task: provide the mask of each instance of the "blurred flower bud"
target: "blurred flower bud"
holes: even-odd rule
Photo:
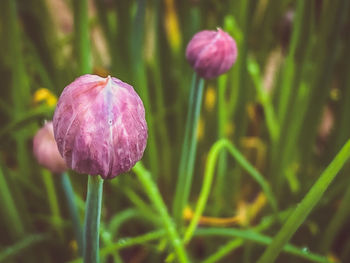
[[[186,57],[190,64],[199,75],[200,76],[206,79],[214,78],[228,71],[236,60],[237,56],[237,48],[236,44],[234,40],[229,34],[218,28],[217,31],[213,31],[205,30],[195,34],[189,43],[186,50]]]
[[[289,45],[293,26],[294,16],[295,12],[293,9],[289,9],[284,15],[282,19],[279,23],[280,38],[282,46],[284,51],[286,51]]]
[[[131,169],[141,158],[145,149],[148,135],[144,107],[140,98],[131,86],[123,82],[116,78],[110,77],[104,78],[94,75],[85,75],[78,78],[72,83],[66,87],[60,96],[53,120],[55,138],[60,152],[68,166],[79,173],[84,173],[92,175],[100,175],[105,179],[114,177]]]
[[[46,168],[54,173],[61,173],[68,169],[65,163],[58,150],[56,142],[54,138],[53,127],[52,122],[47,122],[36,134],[33,140],[33,152],[39,164]]]

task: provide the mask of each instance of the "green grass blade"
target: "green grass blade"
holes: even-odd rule
[[[337,174],[349,158],[350,156],[350,139],[343,147],[327,168],[325,170],[298,206],[293,213],[288,219],[276,236],[273,241],[268,247],[264,253],[259,260],[258,263],[268,263],[274,262],[286,243],[287,243],[296,231],[305,220],[314,207],[319,201],[326,190]]]
[[[162,230],[157,230],[159,231],[154,231],[146,234],[135,237],[125,237],[121,239],[117,242],[109,245],[101,249],[100,252],[101,256],[105,256],[109,254],[113,253],[124,248],[128,248],[129,247],[138,245],[142,245],[148,242],[159,239],[165,236],[166,235],[166,231]],[[80,258],[69,262],[70,263],[79,263],[84,261]]]
[[[218,262],[224,257],[230,253],[232,253],[233,250],[243,245],[244,241],[241,239],[236,239],[234,240],[229,242],[223,246],[219,248],[219,250],[207,258],[208,259],[203,260],[203,263],[213,263]]]
[[[348,187],[347,191],[343,197],[340,205],[336,212],[333,216],[329,224],[325,227],[325,231],[323,234],[322,241],[320,244],[320,251],[324,252],[324,253],[328,252],[337,234],[339,234],[339,231],[343,225],[346,221],[350,213],[350,209],[349,205],[350,201],[350,187]]]
[[[11,190],[8,186],[7,182],[3,173],[2,169],[0,167],[0,197],[1,207],[3,218],[7,225],[7,228],[10,233],[13,237],[14,238],[18,238],[22,236],[23,236],[25,230],[23,224],[21,220],[20,212],[16,207],[16,205],[12,195]]]
[[[91,53],[91,49],[89,33],[88,4],[88,0],[82,0],[78,1],[73,1],[74,20],[75,36],[75,48],[77,56],[78,64],[78,71],[80,75],[91,73],[92,69]]]
[[[195,235],[199,237],[206,236],[236,237],[241,238],[245,240],[264,245],[268,245],[274,242],[272,238],[255,232],[250,230],[243,230],[231,228],[204,228],[196,230]],[[331,263],[325,257],[315,253],[310,252],[302,248],[299,248],[290,244],[284,244],[282,247],[283,251],[289,254],[306,259],[312,262],[325,263]]]
[[[63,239],[63,234],[61,226],[60,227],[61,221],[61,214],[60,210],[54,181],[53,176],[56,176],[52,174],[47,170],[42,168],[42,178],[44,183],[45,189],[46,187],[47,200],[51,211],[52,217],[53,222],[52,223],[56,230],[60,238]]]
[[[24,250],[25,250],[31,247],[48,239],[48,235],[46,234],[33,234],[25,237],[11,246],[5,248],[4,247],[0,253],[0,262],[8,262],[11,258],[16,257],[16,255],[22,254]]]
[[[200,218],[203,212],[207,202],[212,185],[216,162],[219,154],[221,150],[226,148],[227,150],[236,160],[242,167],[245,170],[254,178],[261,187],[266,195],[269,202],[272,208],[277,212],[277,203],[275,199],[268,183],[264,178],[245,158],[236,148],[231,142],[226,139],[221,139],[216,142],[211,148],[209,152],[207,161],[206,163],[204,179],[197,205],[195,210],[194,215],[188,227],[185,232],[184,239],[185,245],[189,242],[198,224]]]
[[[168,236],[169,240],[174,248],[175,251],[178,257],[178,262],[189,262],[186,253],[185,249],[181,240],[176,230],[174,223],[170,217],[168,213],[167,209],[157,187],[152,180],[149,172],[144,168],[140,162],[139,162],[134,166],[133,170],[137,175],[144,188],[144,189],[148,196],[155,206],[162,220]]]
[[[252,57],[248,57],[248,71],[250,74],[252,78],[255,85],[258,98],[264,109],[264,111],[267,127],[269,132],[270,140],[271,140],[273,144],[279,138],[280,134],[280,127],[275,115],[274,109],[269,96],[264,90],[262,84],[262,80],[260,74],[260,69],[258,64]]]
[[[200,78],[196,73],[194,76],[191,88],[189,102],[189,110],[186,123],[185,132],[185,136],[182,151],[181,153],[179,171],[174,200],[173,209],[174,216],[176,223],[181,224],[184,209],[188,201],[190,194],[192,183],[195,160],[197,147],[197,131],[202,101],[203,92],[204,86],[204,79]]]
[[[81,222],[77,205],[75,200],[76,200],[74,192],[69,176],[66,171],[64,173],[60,175],[61,177],[61,183],[63,190],[65,194],[66,200],[68,207],[72,223],[73,230],[78,246],[78,250],[80,255],[82,255],[82,251],[83,247],[82,240],[83,234],[82,229]]]

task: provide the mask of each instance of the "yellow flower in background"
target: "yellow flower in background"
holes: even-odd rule
[[[242,201],[238,203],[237,215],[230,217],[218,217],[200,216],[199,224],[203,225],[220,226],[226,226],[235,225],[248,226],[253,220],[257,218],[258,215],[264,207],[266,205],[267,201],[265,194],[261,191],[254,200],[253,202]],[[183,212],[183,217],[187,222],[193,219],[194,214],[191,208],[188,205]]]
[[[255,149],[256,151],[256,165],[258,168],[262,168],[264,163],[265,163],[266,151],[266,146],[262,140],[260,138],[256,137],[245,137],[241,139],[241,142],[244,148],[249,149]]]
[[[33,101],[36,105],[43,102],[49,106],[55,106],[57,103],[57,98],[52,92],[45,88],[40,88],[34,93],[33,97]]]
[[[227,124],[226,122],[225,129],[225,133],[227,137],[229,137],[233,135],[234,134],[235,126],[232,122],[228,122]]]
[[[206,91],[205,98],[205,107],[208,112],[210,112],[214,109],[216,102],[216,91],[214,87],[213,86],[209,86]]]
[[[237,215],[240,219],[240,225],[242,226],[246,226],[250,225],[253,220],[257,217],[259,213],[266,204],[267,203],[267,199],[264,193],[262,192],[261,191],[251,204],[250,202],[242,201],[238,204],[238,208]]]
[[[329,254],[328,252],[327,259],[331,262],[335,262],[333,263],[341,262],[340,260],[334,253],[330,252]]]
[[[164,22],[165,27],[166,35],[172,50],[175,54],[178,54],[180,50],[182,41],[181,34],[179,26],[179,21],[176,10],[175,9],[174,0],[165,0],[165,24]]]
[[[332,90],[331,88],[330,95],[331,100],[336,101],[338,101],[340,99],[341,95],[341,90],[337,88],[333,88]]]
[[[205,122],[203,118],[201,118],[198,120],[197,135],[197,139],[199,142],[202,138],[203,140],[205,127]]]

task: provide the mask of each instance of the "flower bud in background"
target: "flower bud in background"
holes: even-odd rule
[[[105,179],[114,177],[131,169],[141,158],[145,149],[148,135],[144,107],[140,98],[131,86],[123,82],[116,78],[110,77],[104,78],[94,75],[85,75],[80,77],[65,88],[59,99],[53,120],[55,138],[60,152],[69,167],[78,172],[93,175],[100,175]]]
[[[213,31],[205,30],[195,34],[189,43],[186,49],[186,57],[190,64],[194,69],[197,73],[197,74],[203,78],[208,79],[214,78],[228,71],[236,60],[237,56],[237,47],[235,42],[233,38],[228,34],[219,28],[217,31]]]
[[[33,140],[33,152],[39,164],[46,168],[52,172],[57,174],[62,173],[67,169],[65,162],[59,153],[55,139],[54,140],[53,126],[52,122],[47,122],[36,134]]]

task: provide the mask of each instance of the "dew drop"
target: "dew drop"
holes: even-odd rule
[[[308,247],[303,247],[302,250],[303,253],[309,253],[309,251]]]
[[[125,244],[127,240],[125,239],[121,239],[117,242],[122,245],[123,244]]]

